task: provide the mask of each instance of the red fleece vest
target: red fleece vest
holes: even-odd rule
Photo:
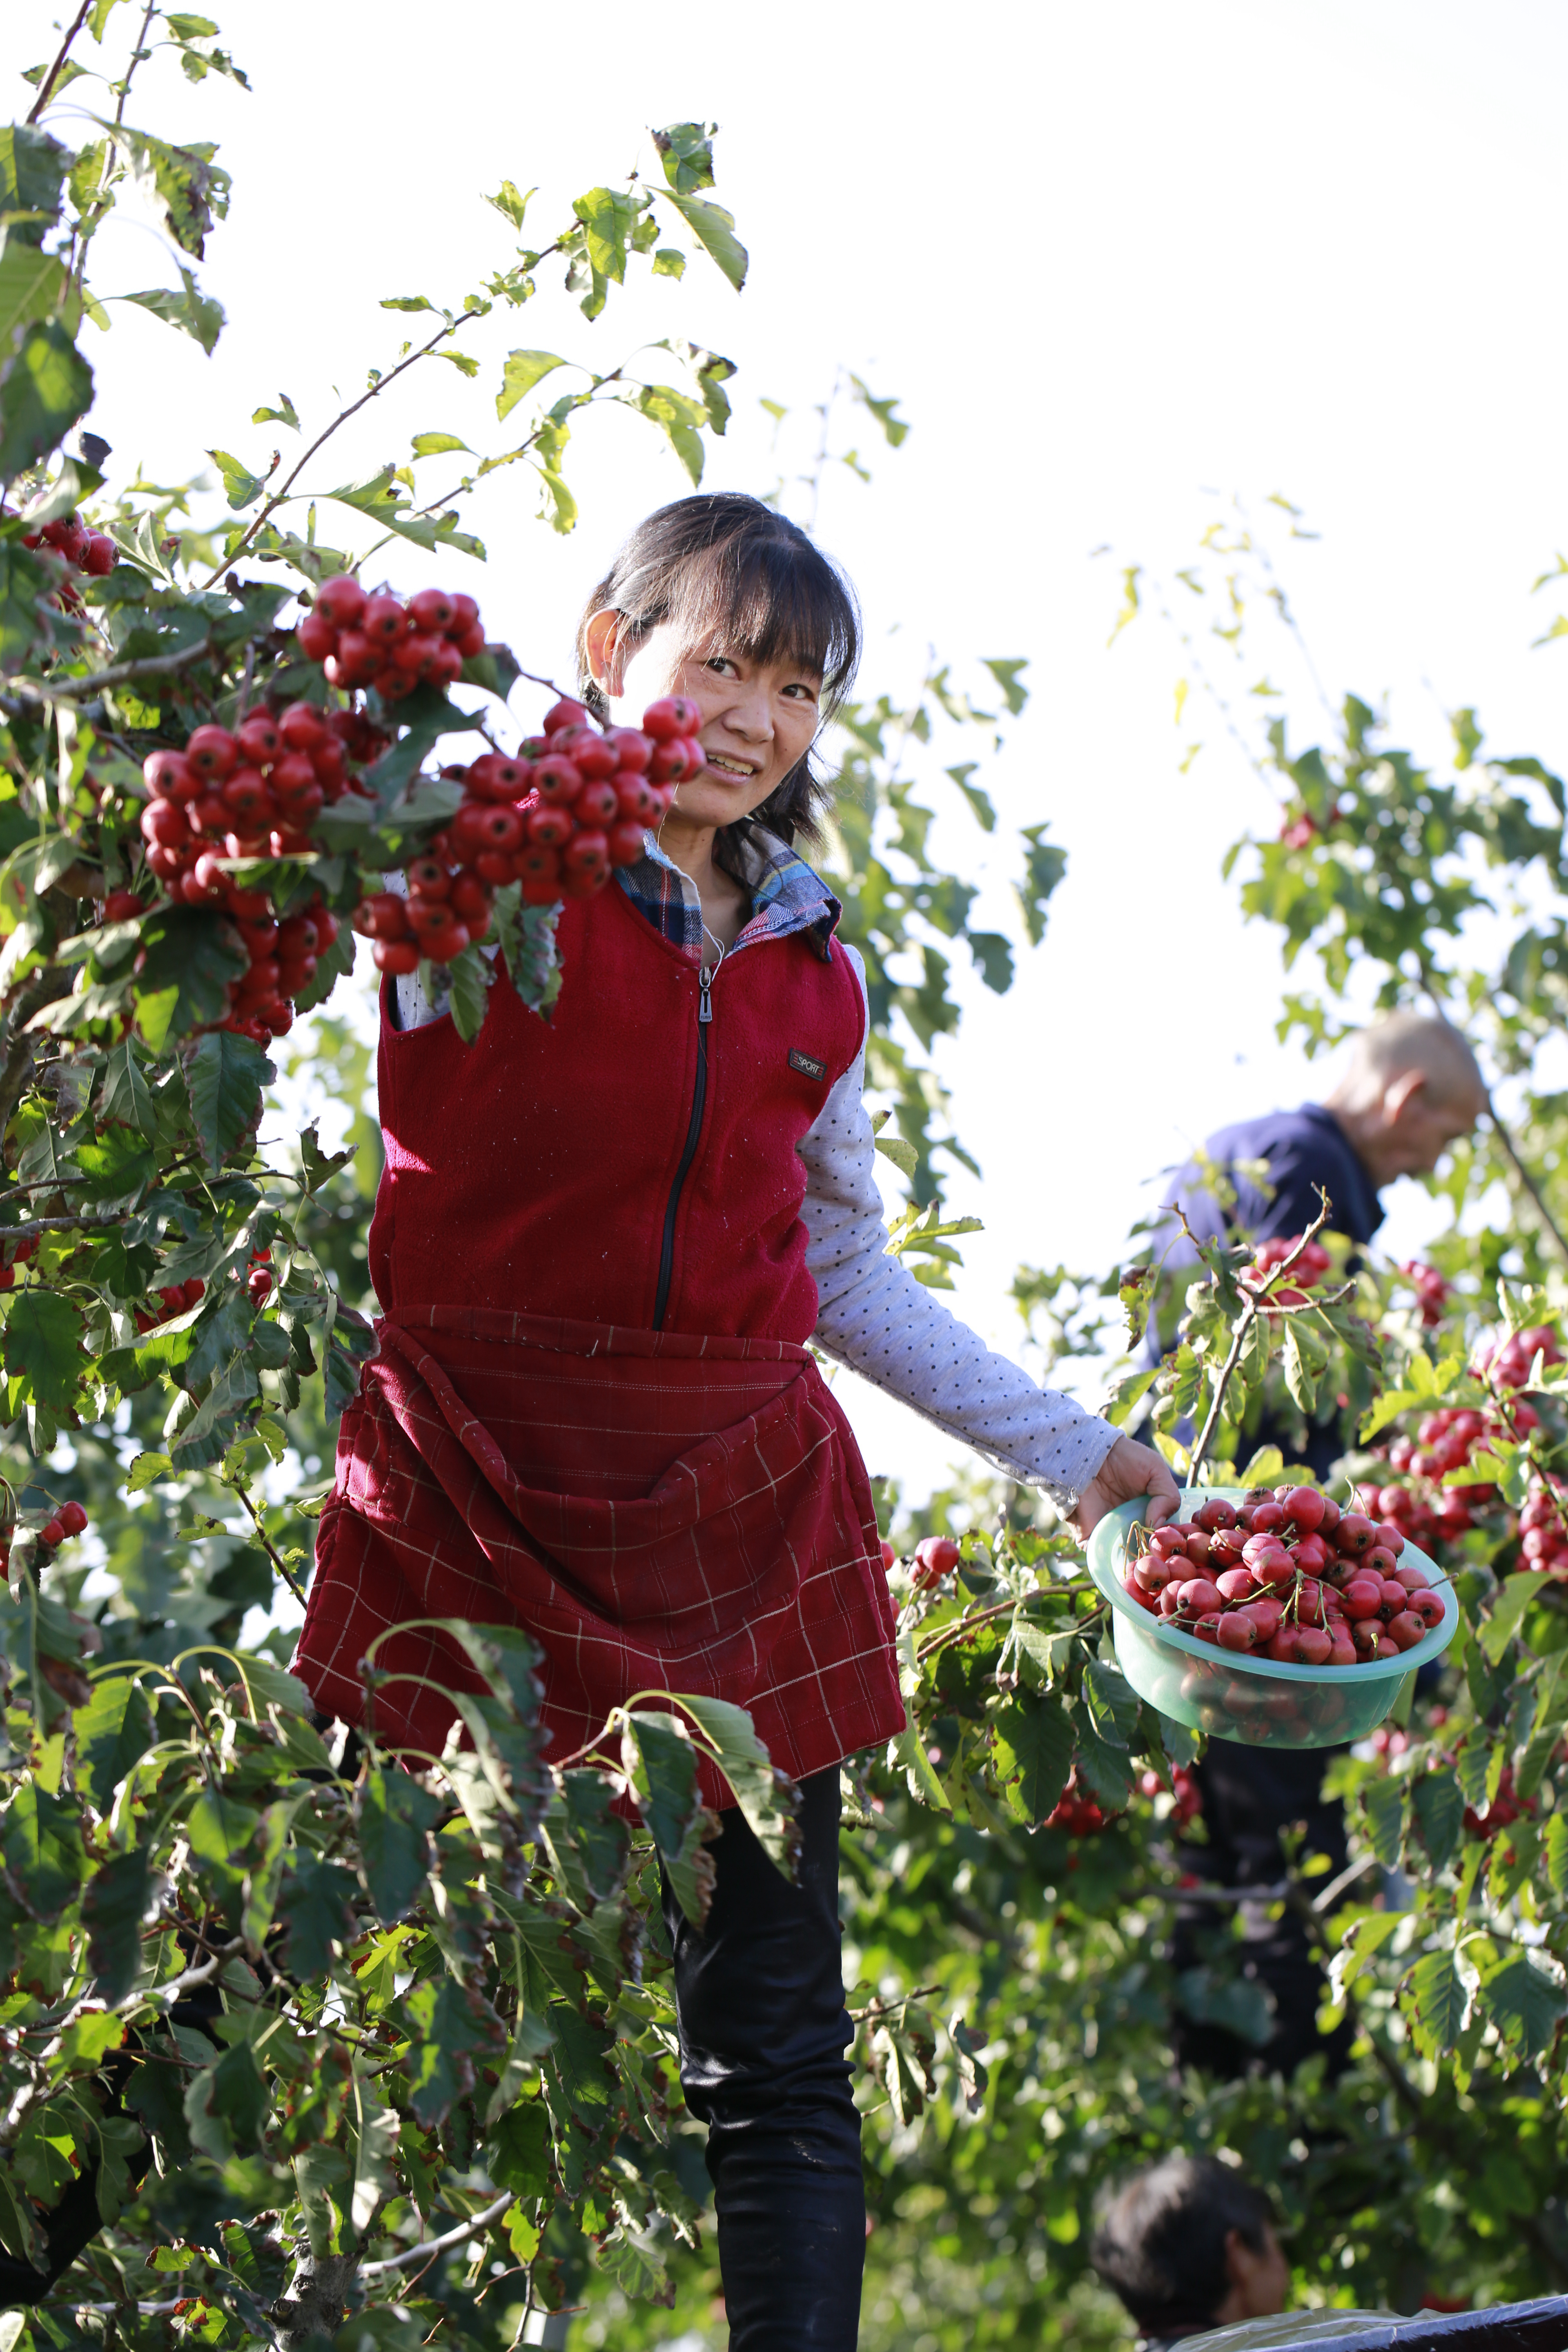
[[[465,1046],[447,1017],[403,1034],[384,1019],[379,1060],[380,1108],[386,1158],[370,1234],[371,1278],[391,1318],[433,1305],[486,1307],[677,1332],[805,1342],[816,1324],[817,1302],[799,1214],[806,1175],[796,1149],[859,1048],[863,1025],[861,992],[842,950],[825,964],[805,934],[753,942],[723,961],[710,990],[711,1021],[700,1025],[700,970],[612,885],[586,901],[567,904],[560,919],[563,991],[548,1022],[525,1009],[500,975],[478,1040]]]

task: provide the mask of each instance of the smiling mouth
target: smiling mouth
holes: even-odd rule
[[[759,772],[758,768],[749,763],[732,761],[721,754],[704,751],[703,757],[708,770],[735,777],[740,780],[750,781]]]

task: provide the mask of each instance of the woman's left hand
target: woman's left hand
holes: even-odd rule
[[[1120,1436],[1090,1484],[1081,1494],[1069,1520],[1085,1538],[1089,1535],[1098,1521],[1119,1504],[1142,1495],[1150,1497],[1145,1520],[1152,1529],[1174,1517],[1179,1507],[1179,1492],[1171,1470],[1159,1452]]]

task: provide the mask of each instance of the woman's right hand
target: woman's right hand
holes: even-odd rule
[[[1081,1494],[1069,1520],[1087,1538],[1100,1519],[1122,1502],[1145,1495],[1150,1500],[1144,1517],[1151,1529],[1174,1517],[1179,1507],[1179,1491],[1171,1470],[1160,1454],[1128,1438],[1119,1437],[1089,1485]]]

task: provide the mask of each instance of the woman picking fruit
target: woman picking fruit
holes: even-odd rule
[[[850,2098],[837,1895],[839,1762],[903,1729],[889,1604],[870,1489],[852,1433],[806,1342],[858,1370],[1090,1526],[1118,1501],[1147,1494],[1152,1525],[1170,1516],[1176,1492],[1162,1460],[993,1354],[887,1254],[863,1086],[868,1001],[859,959],[837,938],[839,905],[791,845],[825,807],[811,749],[855,672],[859,626],[852,593],[803,532],[755,499],[723,495],[688,498],[647,520],[591,597],[579,636],[584,698],[618,754],[629,733],[698,743],[701,758],[636,858],[562,908],[563,994],[545,1024],[499,983],[477,1042],[465,1046],[411,977],[385,980],[379,1084],[387,1156],[371,1239],[382,1348],[345,1419],[298,1665],[321,1705],[357,1720],[366,1706],[358,1663],[384,1627],[433,1617],[522,1624],[543,1648],[544,1721],[558,1761],[591,1742],[611,1707],[643,1691],[700,1692],[747,1706],[775,1763],[803,1783],[799,1882],[780,1875],[715,1778],[706,1792],[721,1815],[712,1907],[700,1932],[667,1895],[688,2104],[707,2123],[731,2347],[848,2349],[856,2340],[865,2228],[857,2115]],[[374,1696],[377,1736],[415,1751],[440,1751],[453,1710],[433,1684],[477,1687],[451,1641],[426,1625],[382,1643],[376,1663],[400,1678]],[[571,708],[552,712],[552,742],[587,719]]]

